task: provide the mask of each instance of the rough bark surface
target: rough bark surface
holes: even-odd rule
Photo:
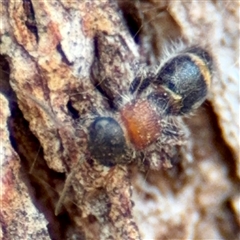
[[[32,1],[28,0],[14,1],[1,1],[0,10],[1,19],[0,34],[1,73],[0,86],[0,132],[1,136],[0,239],[236,239],[240,237],[239,229],[240,225],[240,197],[238,189],[240,174],[239,151],[240,147],[239,134],[239,26],[239,1],[207,1],[128,1]],[[160,168],[160,164],[149,160],[148,165],[158,171],[149,170],[141,173],[141,162],[130,160],[131,164],[109,167],[103,166],[91,158],[87,149],[88,127],[92,119],[97,115],[110,116],[117,115],[111,110],[122,104],[120,98],[127,90],[142,66],[155,65],[164,53],[164,46],[180,38],[185,45],[198,45],[206,47],[215,58],[215,71],[208,102],[191,116],[183,120],[186,126],[181,129],[189,135],[185,147],[179,147],[179,156],[174,162],[164,161],[161,166],[173,168]],[[101,90],[99,86],[103,81],[104,85]]]

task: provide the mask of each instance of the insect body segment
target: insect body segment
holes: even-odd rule
[[[89,143],[88,141],[89,149],[90,153],[91,151],[91,156],[99,161],[103,165],[111,167],[116,164],[121,162],[121,158],[122,159],[126,153],[127,148],[125,139],[123,131],[121,127],[117,121],[112,118],[108,117],[97,117],[91,124],[89,128]]]
[[[145,100],[137,100],[132,103],[126,104],[120,111],[121,118],[127,130],[130,139],[136,149],[140,150],[151,144],[152,142],[156,141],[160,134],[160,130],[161,128],[159,124],[159,117],[149,101]]]
[[[200,106],[206,98],[211,81],[212,73],[212,60],[209,54],[204,50],[198,47],[194,48],[188,49],[188,51],[177,54],[175,57],[167,61],[161,68],[153,81],[157,92],[159,86],[160,92],[164,91],[168,94],[171,103],[166,110],[166,114],[182,115],[190,112]]]

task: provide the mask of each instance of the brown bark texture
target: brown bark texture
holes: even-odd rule
[[[120,239],[240,239],[240,200],[239,187],[240,169],[239,148],[239,1],[157,1],[153,0],[119,1],[104,0],[84,1],[59,1],[2,0],[0,4],[0,137],[0,239],[8,240],[13,239]],[[97,116],[112,117],[121,123],[118,111],[131,96],[129,89],[134,78],[146,75],[146,71],[153,71],[166,51],[166,46],[180,45],[185,46],[200,46],[207,49],[214,58],[214,74],[207,101],[201,107],[185,117],[177,116],[162,120],[161,126],[166,125],[178,134],[175,139],[161,138],[161,143],[145,151],[132,151],[129,158],[114,166],[105,166],[92,157],[89,150],[89,126]]]

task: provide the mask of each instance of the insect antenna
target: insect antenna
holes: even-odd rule
[[[162,11],[159,12],[161,13],[159,13],[153,17],[149,20],[145,22],[139,27],[138,31],[134,34],[133,38],[135,39],[136,37],[143,28],[150,23],[156,19],[156,17],[157,17],[162,14]],[[139,2],[138,0],[137,4],[136,4],[140,14],[140,17],[143,23],[144,19],[144,17],[142,13],[145,13],[149,11],[156,10],[156,8],[154,7],[150,8],[146,10],[139,10],[140,9]],[[160,7],[159,9],[161,9]]]
[[[34,159],[29,171],[29,174],[32,174],[34,167],[36,163],[41,149],[42,149],[41,145],[39,145],[38,152],[37,150],[36,157]]]

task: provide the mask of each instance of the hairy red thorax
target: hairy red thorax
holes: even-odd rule
[[[143,149],[155,141],[159,138],[161,128],[159,122],[159,117],[158,115],[151,105],[149,101],[145,100],[137,99],[139,100],[126,104],[120,111],[120,115],[124,125],[127,131],[128,136],[131,142],[135,147],[136,149],[141,150]]]

